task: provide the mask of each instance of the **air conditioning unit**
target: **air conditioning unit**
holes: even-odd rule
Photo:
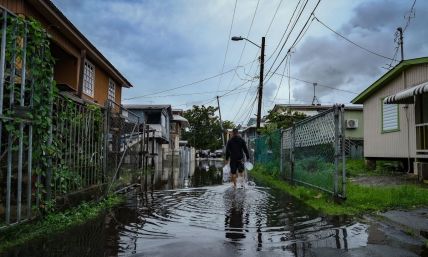
[[[356,119],[350,119],[345,121],[346,124],[346,128],[349,129],[353,129],[358,128],[358,120]]]
[[[415,169],[414,172],[416,174],[418,174],[418,177],[420,181],[428,181],[428,162],[415,162],[414,169]]]

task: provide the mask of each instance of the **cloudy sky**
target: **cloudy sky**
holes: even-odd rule
[[[405,59],[428,56],[428,1],[417,0],[411,13],[410,10],[415,0],[321,0],[314,14],[320,21],[359,45],[383,57],[367,52],[344,40],[310,17],[319,0],[236,0],[124,0],[52,0],[76,26],[133,84],[134,88],[123,90],[123,103],[171,104],[175,108],[189,109],[193,105],[207,104],[216,105],[215,96],[220,95],[223,118],[239,123],[244,123],[257,112],[254,106],[259,70],[259,48],[244,41],[230,41],[229,35],[247,37],[259,45],[262,36],[266,36],[265,90],[263,96],[263,109],[264,113],[276,103],[311,103],[313,96],[312,82],[317,82],[317,97],[322,104],[347,103],[396,63],[387,58],[400,59],[399,53],[393,58],[397,45],[394,41],[397,26],[406,27],[404,34]],[[307,21],[309,25],[285,59],[283,59]],[[283,44],[285,48],[277,55]]]

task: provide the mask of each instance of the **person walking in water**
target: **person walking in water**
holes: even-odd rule
[[[232,136],[227,143],[226,150],[226,164],[229,163],[232,176],[232,181],[235,188],[236,188],[237,174],[238,171],[239,176],[243,176],[243,173],[245,169],[244,164],[244,153],[247,160],[249,159],[249,154],[247,146],[244,140],[239,136],[238,129],[234,128],[232,134]]]

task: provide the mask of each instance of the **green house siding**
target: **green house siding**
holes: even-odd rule
[[[360,111],[345,111],[345,120],[354,119],[358,120],[358,128],[354,129],[347,129],[345,130],[345,134],[346,138],[357,139],[363,139],[364,135],[364,123],[363,114],[362,110]]]

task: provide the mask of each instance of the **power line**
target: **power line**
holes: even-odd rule
[[[341,34],[338,32],[334,30],[323,22],[319,20],[320,19],[315,16],[314,17],[318,22],[329,30],[345,40],[357,47],[367,52],[382,58],[394,61],[398,61],[394,59],[383,55],[375,52],[354,42]]]
[[[414,0],[412,5],[407,16],[407,18],[405,17],[407,20],[406,25],[404,27],[403,32],[406,31],[406,30],[410,24],[411,19],[414,18],[415,18],[415,12],[414,8],[416,3],[416,0]]]
[[[277,97],[282,84],[283,78],[285,77],[284,75],[286,71],[287,65],[287,64],[290,65],[289,62],[290,61],[288,57],[288,61],[287,59],[284,65],[284,70],[283,70],[279,85],[278,86],[276,93],[273,99],[272,103],[274,103]]]
[[[229,32],[227,40],[227,44],[226,49],[222,66],[221,73],[223,73],[227,57],[229,46],[231,35],[232,30],[234,22],[235,14],[238,0],[235,0],[235,1],[232,18],[229,30]],[[220,76],[219,81],[217,86],[217,90],[219,90],[219,86],[220,86],[222,80],[222,76]]]
[[[177,94],[163,95],[159,95],[143,97],[141,98],[156,98],[169,97],[186,96],[197,95],[212,94],[216,94],[220,92],[226,92],[228,93],[232,91],[230,90],[221,90],[219,91],[208,91],[196,92]],[[240,92],[244,92],[249,88],[242,88]]]
[[[242,113],[237,121],[244,121],[251,116],[252,111],[253,112],[255,105],[256,102],[258,97],[258,93],[256,90],[254,99],[250,102],[249,103],[243,113]]]
[[[294,21],[292,26],[287,36],[280,49],[268,71],[266,74],[270,74],[269,73],[275,64],[277,60],[285,46],[289,38],[297,23],[304,11],[308,2],[308,0],[307,0],[299,12],[297,17]],[[287,27],[285,32],[284,30],[284,35],[286,33],[291,22],[291,18]],[[265,62],[269,61],[270,58],[267,58],[269,59]],[[299,6],[296,6],[296,10],[297,8]],[[300,1],[299,2],[300,4]],[[294,13],[293,14],[294,16]]]
[[[250,87],[247,91],[243,100],[240,106],[239,112],[240,110],[244,104],[250,91],[253,86],[253,84],[255,81],[253,80],[250,85]],[[229,109],[234,110],[235,108],[235,106],[238,101],[233,101],[232,107]],[[238,112],[237,112],[234,117],[234,120],[238,114]],[[255,67],[259,68],[260,63]],[[251,72],[251,67],[250,70]]]
[[[206,105],[212,102],[216,101],[217,97],[211,97],[213,98],[204,99],[206,100],[196,101],[199,102],[204,102],[201,104],[191,104],[194,105]],[[225,95],[227,94],[220,96],[218,97],[225,97],[235,95],[241,93],[241,91],[239,91],[237,92],[232,93]],[[176,105],[173,106],[188,106],[189,104],[190,103],[185,103],[184,104]]]
[[[234,121],[237,120],[238,115],[240,115],[240,118],[245,112],[245,110],[249,108],[251,99],[250,97],[249,102],[246,102],[248,96],[250,96],[250,94],[256,94],[257,90],[257,88],[255,85],[248,90],[238,110],[232,120]],[[255,91],[251,92],[252,88]],[[242,106],[248,106],[246,107],[242,108],[244,107]],[[243,113],[240,112],[243,111]]]
[[[278,49],[282,42],[285,36],[287,31],[288,31],[289,25],[290,25],[295,14],[300,4],[301,0],[299,0],[299,1],[294,10],[285,30],[284,31],[280,40],[276,46],[274,50],[271,55],[267,58],[266,62],[267,62],[271,59]]]
[[[268,78],[266,82],[270,80],[270,79],[273,75],[279,68],[283,62],[287,57],[290,53],[292,48],[295,47],[297,42],[302,35],[303,37],[303,32],[304,32],[306,27],[311,19],[312,16],[314,16],[314,13],[321,1],[322,0],[318,0],[317,4],[316,5],[312,11],[310,15],[306,21],[304,25],[298,34],[298,35],[293,43],[290,48],[289,48],[287,53],[281,61],[279,65],[277,67],[271,74],[269,78]],[[273,63],[268,72],[267,75],[272,68],[274,64],[275,63]]]
[[[298,78],[290,76],[277,73],[274,74],[277,75],[290,78],[291,79],[306,83],[307,84],[314,85],[312,84],[317,83],[317,86],[319,86],[327,88],[334,90],[340,91],[353,94],[358,94],[358,93],[351,91],[343,89],[341,89],[331,86],[321,84],[317,82],[308,81],[303,79]]]
[[[257,11],[259,6],[260,0],[258,0],[256,6],[255,10],[253,14],[249,29],[247,33],[246,38],[248,38],[252,29],[253,24],[256,16]],[[247,41],[245,39],[244,44],[240,55],[237,66],[239,66],[241,62],[246,46]],[[235,74],[234,74],[231,79],[227,87],[228,88],[229,88],[233,81],[235,77]]]
[[[178,89],[179,89],[197,84],[210,80],[223,75],[234,71],[242,67],[252,63],[256,61],[257,59],[251,62],[247,63],[242,66],[237,66],[234,68],[229,70],[212,76],[196,81],[179,86],[172,88],[164,90],[159,91],[145,95],[137,96],[129,98],[125,98],[124,101],[129,100],[145,97],[159,94],[172,91]]]
[[[275,18],[276,18],[277,12],[278,12],[281,5],[283,1],[284,0],[280,0],[277,6],[273,16],[271,20],[269,25],[265,34],[265,38],[267,36],[268,32],[269,32]]]

